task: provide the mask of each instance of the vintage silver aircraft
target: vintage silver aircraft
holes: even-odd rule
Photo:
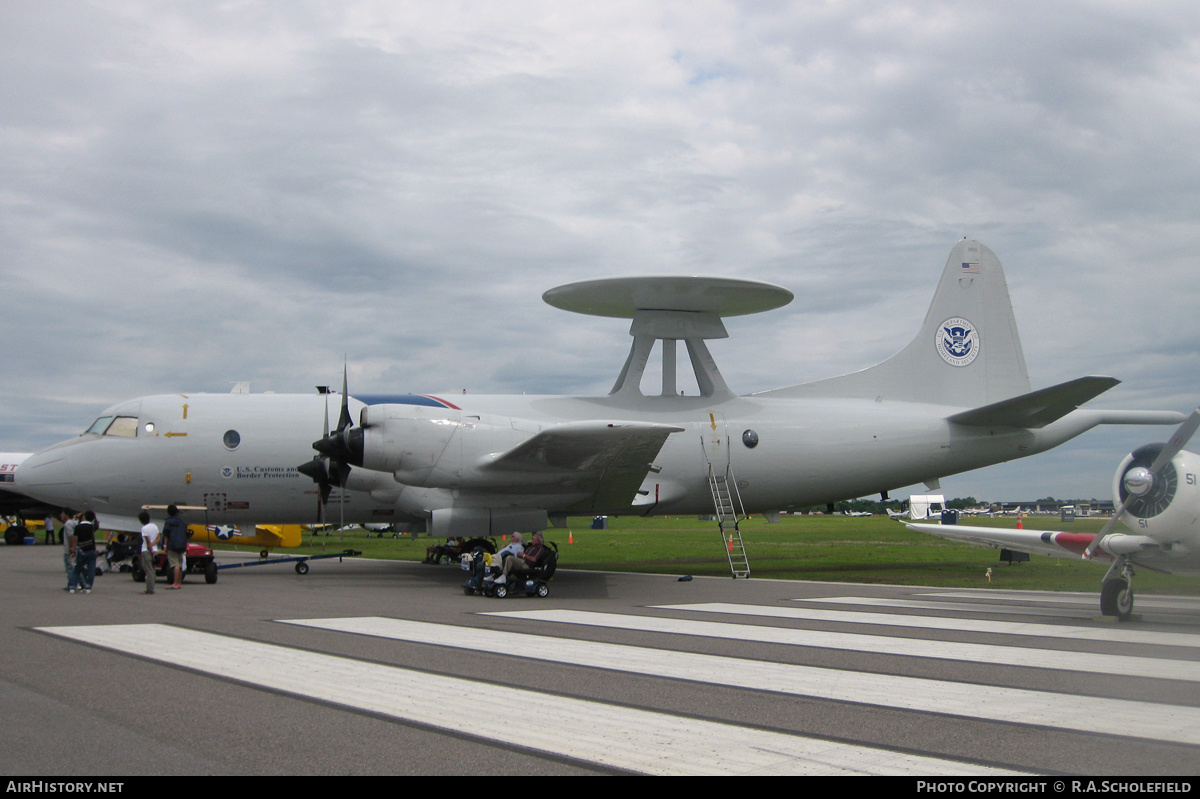
[[[1123,458],[1112,481],[1115,506],[1112,518],[1095,534],[931,524],[908,524],[908,528],[948,539],[1012,550],[1061,557],[1070,555],[1111,565],[1102,579],[1101,613],[1128,621],[1133,612],[1133,578],[1135,566],[1159,572],[1200,574],[1200,488],[1196,485],[1200,469],[1200,455],[1182,450],[1200,425],[1200,408],[1195,411],[1166,443],[1144,445]],[[1118,520],[1135,533],[1112,532]]]
[[[143,503],[207,507],[207,524],[301,523],[314,521],[323,502],[334,504],[347,522],[411,522],[436,535],[488,535],[564,524],[567,515],[716,513],[723,526],[747,511],[776,519],[779,512],[879,493],[922,482],[932,487],[944,476],[1046,451],[1100,424],[1177,424],[1184,416],[1173,412],[1090,410],[1077,407],[1118,383],[1110,377],[1087,377],[1031,392],[1002,267],[993,253],[976,241],[963,240],[953,248],[922,328],[906,349],[879,365],[845,376],[740,396],[729,390],[704,341],[727,336],[722,318],[780,308],[794,298],[785,288],[753,281],[692,277],[630,277],[572,283],[546,291],[544,301],[563,310],[631,320],[632,348],[610,394],[601,397],[452,395],[351,396],[343,382],[338,419],[331,433],[329,394],[167,394],[137,399],[111,406],[80,436],[29,456],[16,471],[14,489],[45,501],[97,511],[106,527],[130,526]],[[677,342],[684,341],[699,394],[682,397],[677,384]],[[641,390],[648,358],[661,343],[661,390]]]

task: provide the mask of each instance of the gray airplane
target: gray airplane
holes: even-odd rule
[[[779,308],[794,298],[785,288],[753,281],[684,277],[617,278],[569,284],[545,292],[545,302],[564,310],[631,320],[632,348],[608,396],[350,396],[343,381],[336,424],[330,424],[329,394],[167,394],[131,400],[109,407],[82,435],[34,454],[20,463],[11,489],[48,502],[97,511],[106,527],[138,529],[135,515],[142,504],[204,507],[208,524],[303,523],[316,521],[325,502],[347,522],[409,522],[437,535],[488,535],[564,524],[567,515],[715,513],[723,524],[748,512],[776,519],[779,512],[874,494],[921,482],[934,487],[941,477],[1045,451],[1101,424],[1176,424],[1185,417],[1175,412],[1089,410],[1078,407],[1119,382],[1094,375],[1031,392],[1003,271],[996,255],[976,241],[963,240],[953,248],[921,330],[904,350],[881,364],[853,374],[741,396],[729,390],[704,341],[727,336],[722,318]],[[699,395],[681,396],[676,379],[679,341],[685,345]],[[661,391],[645,393],[641,385],[653,348],[661,346]]]

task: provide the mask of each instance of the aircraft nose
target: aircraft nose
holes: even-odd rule
[[[19,491],[47,503],[71,507],[79,507],[80,493],[71,469],[69,455],[66,449],[52,448],[32,455],[19,465],[15,474],[14,487]]]

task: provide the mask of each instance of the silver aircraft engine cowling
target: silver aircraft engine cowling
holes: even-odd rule
[[[1197,476],[1200,472],[1200,458],[1188,451],[1180,451],[1160,468],[1157,475],[1149,469],[1166,445],[1159,443],[1141,447],[1125,457],[1115,473],[1113,481],[1113,495],[1118,503],[1125,503],[1123,516],[1125,524],[1157,540],[1160,545],[1171,545],[1176,532],[1193,529],[1200,504],[1200,489],[1197,485]]]

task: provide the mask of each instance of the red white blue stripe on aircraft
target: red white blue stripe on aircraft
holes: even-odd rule
[[[397,395],[373,394],[369,395],[355,395],[355,398],[367,405],[390,404],[400,404],[447,408],[457,410],[462,409],[452,403],[432,395],[415,395],[411,394]]]

